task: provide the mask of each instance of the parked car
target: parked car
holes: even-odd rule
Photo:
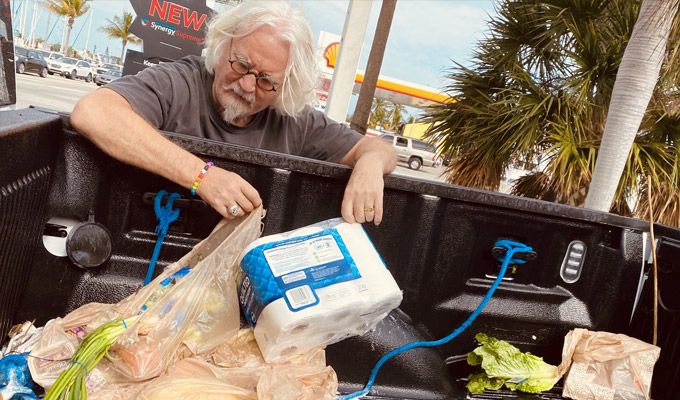
[[[53,62],[56,61],[64,57],[64,55],[60,53],[51,51],[43,50],[38,49],[37,51],[41,53],[48,64],[48,72],[50,75],[56,73],[60,73],[60,70],[57,69],[57,64]]]
[[[380,138],[391,143],[395,149],[398,161],[405,161],[412,170],[417,170],[423,165],[430,167],[437,166],[439,157],[434,146],[427,142],[409,137],[390,134],[382,134]]]
[[[44,78],[48,76],[48,65],[42,54],[36,50],[19,47],[15,47],[15,60],[16,72],[22,74],[28,72],[32,72],[37,74]]]
[[[74,58],[67,57],[63,57],[56,62],[60,74],[70,79],[74,79],[79,78],[83,79],[87,82],[91,82],[93,78],[93,69],[89,63],[82,60],[78,60]]]
[[[95,68],[95,76],[101,74],[105,74],[111,71],[117,71],[122,73],[122,66],[116,64],[106,63]]]
[[[101,86],[110,83],[110,82],[119,78],[123,75],[120,71],[112,70],[105,73],[99,73],[95,76],[94,81],[98,86]]]

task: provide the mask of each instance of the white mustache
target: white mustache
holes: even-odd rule
[[[252,93],[245,92],[238,84],[237,82],[233,82],[224,88],[226,89],[224,90],[230,90],[247,102],[251,105],[253,105],[256,99],[255,95]]]

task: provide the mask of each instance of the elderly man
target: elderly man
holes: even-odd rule
[[[391,172],[395,164],[395,154],[391,147],[377,139],[363,137],[308,106],[313,96],[317,77],[313,41],[309,25],[300,12],[284,1],[260,1],[252,0],[218,15],[210,22],[206,43],[206,57],[189,56],[172,63],[164,63],[145,70],[134,76],[124,77],[84,97],[73,110],[70,121],[76,129],[113,157],[165,177],[199,195],[224,217],[231,217],[250,211],[262,203],[257,190],[237,174],[214,166],[170,142],[157,131],[164,130],[345,164],[354,167],[342,201],[341,214],[349,222],[381,222],[383,211],[383,175]]]

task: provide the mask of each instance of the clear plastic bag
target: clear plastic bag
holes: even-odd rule
[[[143,400],[220,400],[224,399],[243,400],[257,400],[257,396],[254,392],[223,382],[216,378],[206,377],[184,377],[168,376],[166,377],[158,378],[148,385],[143,392],[139,394],[138,399]]]
[[[332,400],[337,392],[338,381],[335,372],[331,367],[326,365],[325,352],[322,347],[315,347],[304,353],[277,363],[266,363],[260,351],[251,328],[242,330],[230,340],[217,347],[211,355],[213,363],[221,368],[216,369],[223,377],[227,374],[233,376],[238,373],[248,376],[257,378],[256,391],[259,400]]]
[[[52,386],[60,374],[68,365],[78,345],[79,341],[77,337],[65,331],[62,326],[62,320],[58,318],[49,321],[45,326],[40,339],[30,353],[28,360],[28,364],[31,375],[34,381],[47,390]]]
[[[204,240],[178,261],[166,267],[160,275],[145,287],[116,304],[89,303],[62,318],[60,331],[42,335],[40,342],[49,348],[56,339],[62,341],[66,331],[82,331],[83,336],[104,323],[122,317],[127,321],[135,321],[126,325],[127,329],[117,340],[110,352],[113,360],[111,366],[128,381],[143,381],[161,375],[173,361],[193,355],[207,353],[236,333],[240,326],[239,308],[234,281],[235,263],[242,249],[261,235],[262,223],[265,211],[260,207],[247,215],[233,220],[224,220],[216,227],[211,236],[222,227],[231,233],[211,252],[203,257],[203,245],[208,239]],[[187,268],[190,261],[197,258],[201,261],[191,268]],[[58,375],[68,364],[54,371]],[[55,382],[50,375],[51,382],[45,381],[45,387]],[[74,354],[72,350],[63,358],[67,358]]]
[[[271,364],[266,363],[256,344],[251,328],[239,330],[238,334],[216,348],[212,354],[184,359],[170,366],[164,375],[144,385],[135,398],[150,400],[154,399],[173,400],[198,399],[196,400],[214,399],[303,400],[332,400],[337,392],[337,377],[333,369],[325,364],[325,351],[321,348],[316,348],[281,363]]]
[[[59,376],[68,366],[80,342],[87,334],[100,325],[119,316],[113,309],[113,304],[89,303],[70,313],[65,317],[51,320],[42,328],[42,332],[35,346],[31,351],[27,361],[34,381],[47,390],[51,387]]]
[[[157,278],[148,285],[153,289],[150,294],[141,292],[134,295],[135,299],[124,303],[124,309],[116,308],[123,316],[139,314],[139,318],[118,340],[112,349],[114,364],[121,372],[132,380],[144,380],[160,375],[170,363],[185,355],[206,353],[238,332],[240,322],[238,301],[234,281],[236,260],[244,247],[259,237],[261,233],[261,219],[265,216],[262,206],[244,218],[223,221],[233,231],[216,249],[204,258],[194,267],[186,272],[186,265],[194,254],[201,251],[201,245],[196,246],[189,254],[170,266]],[[222,228],[220,224],[215,230]]]

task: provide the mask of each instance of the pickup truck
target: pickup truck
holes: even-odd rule
[[[481,332],[509,342],[555,365],[560,363],[564,335],[575,327],[626,334],[651,343],[653,331],[653,285],[648,222],[569,206],[393,175],[385,177],[385,218],[379,228],[367,223],[364,228],[403,292],[403,302],[370,333],[327,346],[327,362],[336,370],[341,394],[363,389],[374,364],[387,352],[409,342],[443,338],[464,322],[478,305],[496,277],[499,265],[492,249],[498,239],[509,239],[533,247],[536,258],[511,269],[482,313],[463,333],[441,347],[413,349],[388,361],[379,372],[369,398],[388,399],[561,399],[561,382],[549,391],[534,395],[501,390],[471,396],[464,386],[471,371],[465,355],[475,347],[474,334]],[[156,241],[153,198],[160,190],[179,193],[180,217],[172,223],[159,256],[156,272],[178,259],[209,234],[221,217],[190,191],[160,177],[112,159],[71,128],[68,115],[32,108],[0,112],[0,277],[0,332],[3,338],[14,324],[34,319],[37,327],[88,302],[117,302],[133,292],[142,284]],[[202,158],[240,174],[257,188],[267,209],[263,235],[291,230],[338,216],[344,190],[351,171],[344,166],[164,132],[169,139]],[[662,351],[655,368],[652,395],[655,400],[677,400],[680,377],[680,296],[675,292],[680,285],[680,229],[654,224],[659,278],[658,344]],[[110,256],[97,267],[80,268],[67,258],[49,251],[44,244],[52,236],[60,236],[57,221],[70,219],[100,223],[110,234]],[[567,274],[564,266],[575,243],[585,252],[575,274]]]

